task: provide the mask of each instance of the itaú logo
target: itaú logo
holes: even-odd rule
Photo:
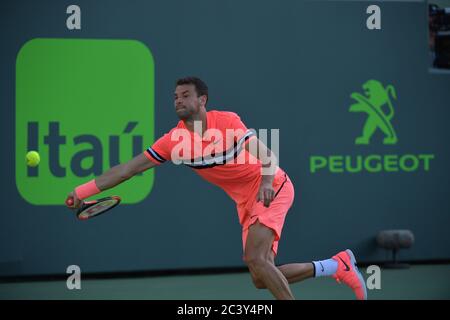
[[[394,126],[395,114],[395,107],[394,103],[397,99],[397,94],[394,86],[390,84],[385,87],[380,81],[371,79],[367,81],[362,85],[363,93],[354,92],[349,96],[353,99],[353,103],[349,106],[349,111],[353,113],[361,113],[366,116],[360,135],[355,138],[354,144],[359,152],[364,150],[364,154],[341,155],[340,154],[326,155],[314,155],[310,156],[309,166],[311,173],[327,172],[332,173],[354,173],[367,172],[371,173],[388,172],[406,172],[427,171],[431,170],[432,162],[436,155],[429,153],[413,153],[399,154],[394,152],[399,140]],[[369,147],[374,144],[385,145],[387,152],[383,154],[370,152]],[[382,139],[376,141],[374,136],[377,132],[382,135]]]
[[[140,42],[131,40],[63,39],[38,39],[26,42],[18,53],[16,64],[16,185],[19,193],[25,201],[35,205],[63,205],[68,192],[72,191],[74,187],[98,176],[114,165],[125,162],[143,151],[154,139],[154,62],[149,49]],[[125,203],[136,203],[143,200],[150,193],[153,183],[153,169],[115,188],[113,193],[126,194]],[[38,151],[41,160],[38,167],[26,166],[24,155],[31,150]]]

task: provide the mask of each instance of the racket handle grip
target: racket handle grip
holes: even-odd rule
[[[66,205],[68,206],[72,206],[74,202],[72,198],[68,198],[66,201]]]

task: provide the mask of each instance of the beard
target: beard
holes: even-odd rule
[[[180,120],[188,120],[190,119],[196,114],[200,111],[200,106],[196,106],[192,107],[183,106],[175,110],[177,115],[178,116]]]
[[[176,109],[176,113],[180,120],[186,120],[190,118],[191,116],[191,114],[186,107],[184,107],[177,110]]]

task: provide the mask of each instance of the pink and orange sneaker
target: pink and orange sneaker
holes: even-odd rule
[[[332,258],[338,262],[338,267],[336,272],[333,276],[338,283],[343,283],[350,287],[354,292],[358,300],[367,300],[367,291],[364,279],[358,269],[356,265],[356,260],[352,251],[348,249],[340,252],[334,256]]]

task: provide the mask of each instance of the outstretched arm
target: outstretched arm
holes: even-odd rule
[[[82,200],[102,191],[109,189],[131,178],[135,175],[154,167],[156,164],[148,159],[143,152],[126,163],[120,164],[113,167],[96,178],[83,185],[78,187],[73,191],[69,193],[67,200],[72,199],[73,204],[68,207],[72,208],[78,208],[81,204],[81,200]]]

